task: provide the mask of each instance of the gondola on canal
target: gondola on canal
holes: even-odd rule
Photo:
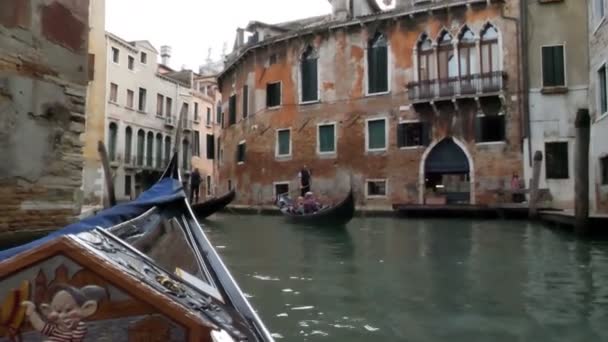
[[[297,214],[290,211],[288,206],[285,206],[279,209],[287,221],[293,223],[299,223],[308,225],[323,226],[344,226],[353,218],[355,211],[355,198],[352,189],[351,189],[343,200],[336,205],[323,208],[313,213],[307,214]]]
[[[38,240],[0,252],[0,342],[34,340],[73,341],[79,340],[128,341],[274,341],[251,306],[199,225],[189,204],[180,179],[178,152],[174,151],[172,159],[161,178],[155,185],[131,202],[119,204]]]
[[[192,205],[192,209],[196,217],[200,220],[204,219],[219,211],[223,209],[235,199],[236,193],[234,189],[233,189],[222,196],[210,199],[204,202]]]

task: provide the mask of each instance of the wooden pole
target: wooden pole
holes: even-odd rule
[[[542,165],[543,155],[541,151],[536,151],[534,155],[533,162],[533,175],[530,184],[530,192],[529,215],[530,219],[536,219],[538,216],[538,211],[537,204],[538,206],[539,188],[540,174]]]
[[[113,178],[111,172],[109,160],[108,156],[107,151],[103,142],[99,140],[98,145],[98,151],[100,155],[101,159],[102,166],[104,171],[104,177],[106,184],[106,189],[107,197],[104,201],[104,208],[112,207],[116,205],[116,201],[114,187]]]
[[[574,173],[575,181],[574,188],[575,196],[574,200],[575,212],[575,232],[581,234],[586,234],[588,230],[589,204],[589,156],[590,134],[590,117],[588,109],[579,109],[576,116],[575,125],[576,130],[575,151],[574,155],[575,161],[575,175]]]

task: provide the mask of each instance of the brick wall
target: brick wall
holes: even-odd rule
[[[80,211],[79,202],[82,179],[82,144],[80,136],[85,130],[85,106],[87,75],[87,44],[89,9],[89,0],[75,1],[10,0],[0,3],[0,49],[5,52],[0,56],[0,120],[0,154],[3,158],[0,168],[0,232],[10,231],[59,228],[69,222]]]

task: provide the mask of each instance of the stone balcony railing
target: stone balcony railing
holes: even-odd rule
[[[165,119],[165,126],[169,127],[170,128],[175,128],[177,123],[177,120],[175,116],[167,116]]]
[[[506,74],[501,71],[490,73],[469,75],[458,77],[453,77],[442,79],[425,80],[416,82],[411,82],[407,85],[410,101],[415,102],[422,102],[431,101],[444,98],[465,97],[475,97],[481,95],[499,93],[504,89]]]

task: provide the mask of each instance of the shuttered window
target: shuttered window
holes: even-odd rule
[[[248,87],[246,84],[243,88],[242,94],[243,118],[245,118],[248,116],[249,112],[249,106],[248,102],[249,98]]]
[[[543,86],[546,87],[565,86],[565,79],[564,50],[563,44],[558,46],[554,46],[542,47],[542,54]]]
[[[246,149],[246,145],[243,141],[243,143],[240,143],[237,148],[237,163],[244,163],[245,161]]]
[[[371,94],[386,92],[388,91],[388,53],[387,42],[385,36],[381,34],[377,34],[369,43],[367,60],[368,64],[368,93]]]
[[[236,95],[232,95],[229,100],[229,120],[228,125],[232,125],[236,123],[236,107],[237,99]]]
[[[386,149],[386,119],[367,120],[367,135],[368,139],[367,144],[368,144],[367,148],[371,151],[376,150],[382,150]]]
[[[206,137],[206,143],[207,141],[206,148],[206,158],[210,160],[216,159],[215,158],[215,140],[214,135],[207,134]]]
[[[569,177],[568,164],[569,166],[568,157],[568,142],[553,142],[549,143],[545,143],[546,165],[546,179],[568,179]]]
[[[319,144],[318,149],[319,153],[332,153],[336,151],[335,144],[335,124],[329,124],[325,125],[318,125],[318,142]]]
[[[505,115],[486,115],[476,117],[475,129],[476,137],[476,142],[499,142],[505,140]]]
[[[318,60],[316,52],[312,47],[308,47],[302,56],[301,65],[301,102],[312,102],[318,100]]]
[[[193,155],[198,157],[199,155],[200,157],[200,132],[198,131],[194,131],[194,136],[193,151]]]
[[[277,156],[289,156],[291,153],[291,133],[289,129],[284,129],[286,130],[279,130],[277,133],[277,148],[276,152]]]
[[[397,126],[397,146],[400,148],[407,147],[424,146],[428,146],[430,138],[430,128],[428,123],[418,122],[411,123],[402,123]]]

